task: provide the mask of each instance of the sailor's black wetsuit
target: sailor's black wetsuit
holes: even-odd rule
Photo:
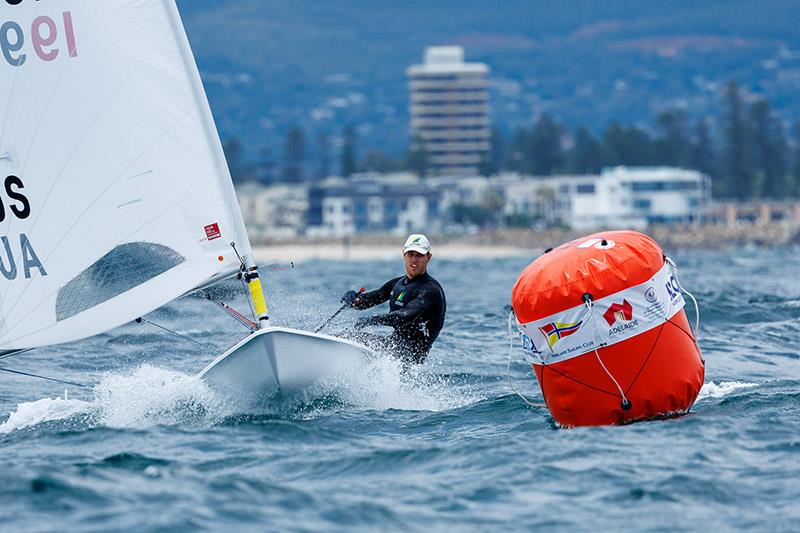
[[[362,294],[352,305],[357,309],[367,309],[388,301],[390,309],[389,313],[375,315],[361,321],[361,325],[384,325],[394,327],[394,332],[385,340],[389,348],[405,361],[416,363],[422,363],[443,327],[446,310],[446,301],[444,292],[440,284],[426,272],[409,280],[406,276],[392,279],[376,290]]]

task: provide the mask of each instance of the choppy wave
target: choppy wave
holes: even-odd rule
[[[190,420],[207,424],[216,422],[227,414],[225,401],[214,394],[203,381],[193,376],[148,365],[144,365],[129,373],[113,373],[104,377],[92,390],[93,400],[84,400],[64,398],[45,398],[32,402],[19,404],[0,427],[0,433],[7,433],[36,426],[48,422],[61,422],[70,427],[99,427],[137,429],[160,425],[178,424]]]
[[[180,425],[209,426],[242,412],[240,406],[214,391],[199,377],[144,364],[133,372],[107,374],[92,390],[93,399],[47,398],[19,404],[0,427],[0,434],[31,428],[46,423],[60,422],[64,425],[75,428],[107,427],[111,428],[140,429],[160,425]],[[331,406],[347,405],[355,408],[382,411],[391,409],[421,411],[438,411],[452,409],[480,401],[484,396],[472,388],[455,387],[451,378],[416,369],[406,372],[396,360],[381,357],[372,361],[363,374],[320,384],[301,397],[280,401],[274,399],[261,408],[266,413],[307,418],[321,415]]]
[[[404,371],[401,364],[396,360],[389,357],[378,357],[370,363],[363,374],[351,376],[344,380],[324,384],[323,389],[329,391],[334,390],[341,401],[355,407],[383,411],[391,409],[417,411],[439,411],[453,409],[482,400],[486,396],[474,388],[461,386],[448,377],[436,374],[420,367]]]
[[[529,407],[511,391],[506,373],[508,346],[504,307],[524,260],[457,262],[435,261],[435,275],[447,289],[448,319],[425,367],[405,374],[393,360],[377,359],[363,374],[323,384],[307,396],[271,402],[261,411],[241,411],[193,376],[212,354],[151,328],[133,325],[64,348],[52,347],[19,363],[38,373],[82,381],[96,375],[97,386],[68,398],[54,396],[51,386],[9,377],[0,413],[11,413],[0,426],[4,462],[0,472],[0,520],[7,529],[22,530],[109,530],[222,529],[255,530],[451,529],[476,530],[512,529],[619,530],[622,523],[653,530],[691,529],[700,524],[715,530],[748,529],[793,530],[800,519],[797,455],[800,450],[800,294],[796,279],[797,251],[756,251],[747,255],[696,251],[685,261],[677,253],[682,282],[699,297],[702,318],[699,341],[706,364],[706,381],[689,416],[617,427],[588,427],[558,432],[546,407]],[[393,263],[338,264],[322,263],[270,274],[270,301],[276,325],[318,325],[337,309],[343,289],[383,283]],[[214,346],[209,352],[220,353],[242,334],[201,300],[181,299],[153,319]],[[541,398],[528,366],[512,366],[510,380],[524,395]],[[347,310],[332,327],[347,327],[359,313]]]
[[[724,381],[717,384],[712,381],[704,384],[701,389],[697,399],[699,401],[708,398],[720,398],[741,389],[747,389],[757,387],[758,383],[740,382],[733,381],[733,382]]]

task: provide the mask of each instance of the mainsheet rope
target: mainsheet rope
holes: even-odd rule
[[[32,373],[25,372],[4,367],[0,367],[0,372],[4,372],[47,381],[74,386],[86,389],[91,388],[87,385],[75,382],[41,375]]]

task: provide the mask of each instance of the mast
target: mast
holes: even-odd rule
[[[175,0],[163,0],[164,6],[180,49],[181,59],[190,78],[195,104],[205,124],[204,131],[208,148],[214,159],[221,194],[235,227],[231,228],[235,238],[233,243],[234,249],[239,245],[244,269],[244,278],[248,285],[251,310],[259,329],[271,325],[263,287],[244,223],[230,172],[202,82]]]

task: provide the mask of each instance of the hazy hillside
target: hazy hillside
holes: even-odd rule
[[[623,0],[598,3],[594,0],[550,1],[406,0],[399,2],[356,0],[178,0],[223,136],[242,136],[251,145],[272,145],[275,153],[286,129],[294,123],[304,127],[312,141],[316,132],[325,130],[337,135],[345,124],[358,125],[362,148],[377,146],[399,155],[406,146],[407,128],[405,67],[420,60],[426,45],[456,43],[465,46],[468,60],[486,62],[492,67],[494,120],[503,129],[528,122],[545,110],[564,123],[602,129],[611,121],[650,123],[657,110],[680,105],[695,115],[717,112],[721,84],[735,78],[748,90],[768,98],[788,122],[800,119],[800,32],[800,2],[785,0],[736,2],[717,0],[660,3]]]

